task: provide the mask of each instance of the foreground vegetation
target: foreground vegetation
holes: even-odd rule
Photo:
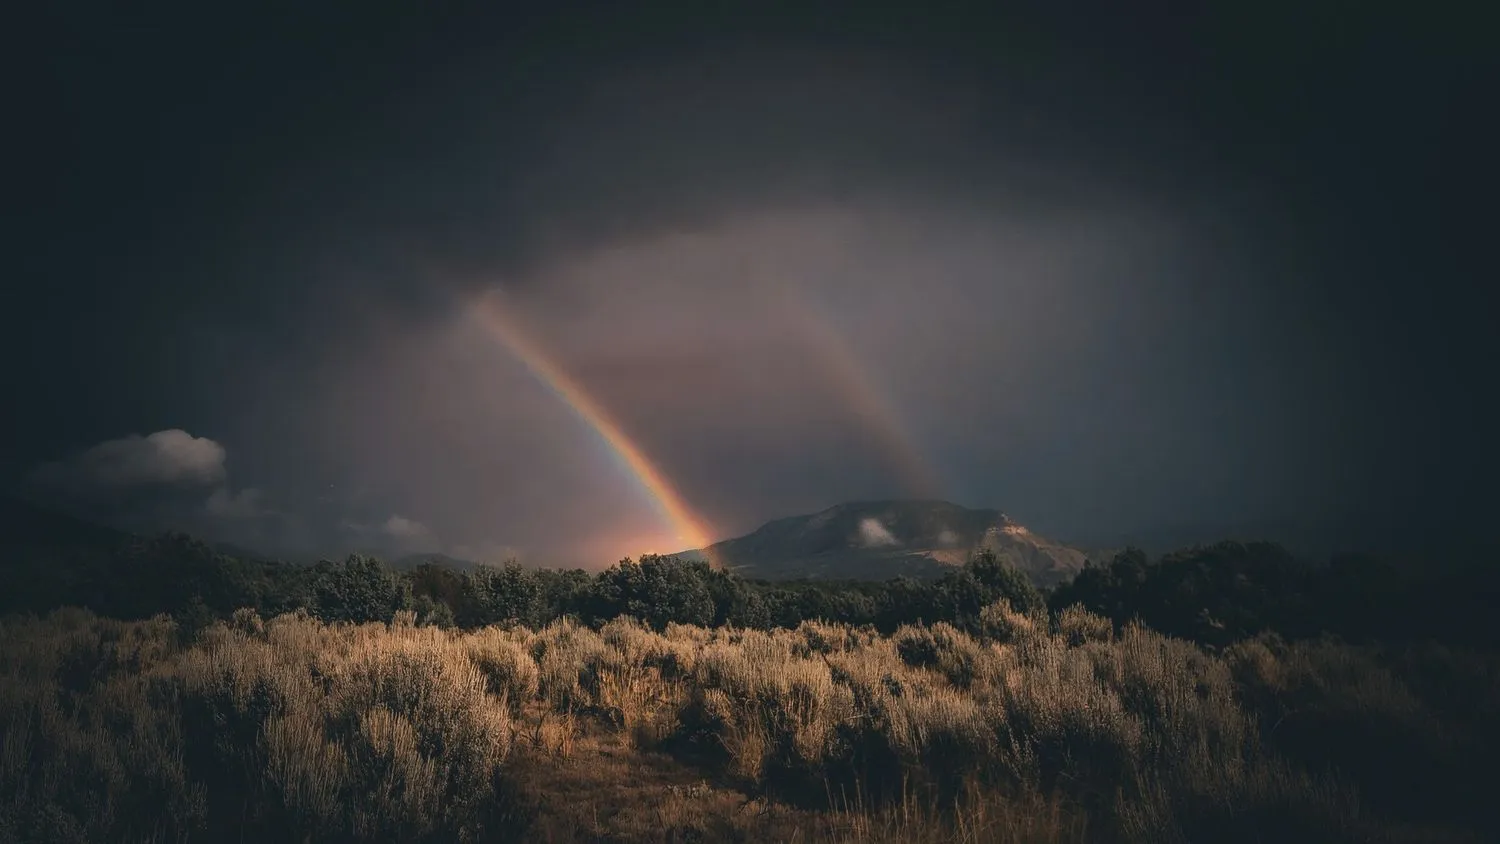
[[[1497,599],[1494,567],[1414,568],[1351,558],[1315,566],[1267,543],[1223,543],[1153,558],[1128,549],[1045,594],[989,553],[934,579],[873,582],[757,582],[676,558],[646,557],[597,572],[421,565],[401,571],[364,556],[303,567],[226,555],[180,534],[144,539],[70,524],[21,536],[0,570],[0,842],[163,841],[1267,841],[1500,841],[1483,783],[1500,747],[1500,629],[1487,618]]]
[[[980,841],[1495,841],[1483,778],[1500,740],[1500,670],[1487,658],[1438,646],[1379,648],[1263,636],[1213,650],[1076,609],[1021,612],[1002,600],[983,607],[970,633],[950,624],[904,625],[886,636],[871,628],[812,622],[773,631],[612,620],[593,627],[570,621],[458,631],[400,612],[388,623],[324,622],[303,611],[265,619],[245,609],[186,638],[171,617],[124,623],[75,609],[6,619],[0,632],[0,841],[631,841],[745,840]]]

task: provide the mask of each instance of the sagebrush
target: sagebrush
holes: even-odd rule
[[[565,619],[539,629],[490,627],[464,631],[417,625],[409,612],[386,624],[327,623],[298,612],[266,619],[246,610],[184,642],[169,617],[126,624],[72,609],[0,623],[0,841],[464,841],[525,839],[539,833],[514,762],[564,756],[584,728],[620,735],[635,751],[669,754],[722,788],[821,818],[806,835],[845,840],[994,840],[1244,841],[1485,840],[1484,796],[1465,772],[1495,747],[1500,675],[1490,661],[1454,652],[1389,654],[1322,641],[1288,644],[1267,636],[1214,653],[1131,624],[1121,630],[1081,610],[1020,612],[1001,602],[984,609],[976,636],[946,623],[904,626],[888,637],[868,628],[814,622],[772,631],[668,624],[660,632],[626,617],[593,628]],[[1447,704],[1447,689],[1462,688],[1463,703]]]

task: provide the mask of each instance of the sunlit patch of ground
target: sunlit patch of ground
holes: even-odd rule
[[[1087,824],[1057,802],[979,800],[961,816],[952,814],[952,807],[938,807],[911,800],[885,811],[866,811],[854,801],[833,800],[833,810],[813,811],[745,791],[716,777],[714,773],[666,753],[637,749],[626,735],[595,719],[549,720],[545,711],[532,710],[537,738],[527,738],[513,756],[509,774],[517,785],[529,817],[528,840],[557,844],[580,842],[811,842],[941,842],[964,841],[1004,843],[1086,841]],[[936,821],[941,815],[952,815],[951,825]]]

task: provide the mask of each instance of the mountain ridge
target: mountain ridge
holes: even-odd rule
[[[986,548],[1030,577],[1038,586],[1051,586],[1074,575],[1088,558],[1085,552],[1036,534],[999,509],[972,509],[942,499],[879,499],[838,503],[814,513],[772,519],[747,534],[674,555],[688,560],[711,560],[742,576],[763,579],[885,579],[898,576],[935,576],[965,562],[975,553]]]

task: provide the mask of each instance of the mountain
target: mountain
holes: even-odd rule
[[[56,544],[109,546],[131,536],[127,532],[104,526],[12,496],[0,496],[0,541],[5,548],[43,546]]]
[[[981,548],[988,548],[1028,576],[1039,586],[1050,586],[1070,577],[1085,564],[1084,552],[1037,535],[996,509],[970,509],[943,500],[846,502],[814,514],[777,519],[744,536],[678,555],[684,559],[713,560],[744,577],[766,579],[806,578],[880,580],[901,575],[934,576],[951,567],[960,565]]]
[[[1138,547],[1154,557],[1177,550],[1229,540],[1244,542],[1268,541],[1276,543],[1300,557],[1312,560],[1325,560],[1342,555],[1374,555],[1385,559],[1406,558],[1431,561],[1467,557],[1493,557],[1497,549],[1495,541],[1477,542],[1441,524],[1415,522],[1381,513],[1354,513],[1341,516],[1307,519],[1273,519],[1147,526],[1129,532],[1086,537],[1090,547]]]
[[[0,498],[0,612],[44,612],[60,606],[82,606],[116,618],[142,618],[164,611],[179,611],[192,605],[194,598],[224,611],[254,604],[288,606],[287,594],[304,584],[289,573],[295,568],[267,560],[226,555],[224,549],[177,532],[145,536],[101,525],[19,499]]]

